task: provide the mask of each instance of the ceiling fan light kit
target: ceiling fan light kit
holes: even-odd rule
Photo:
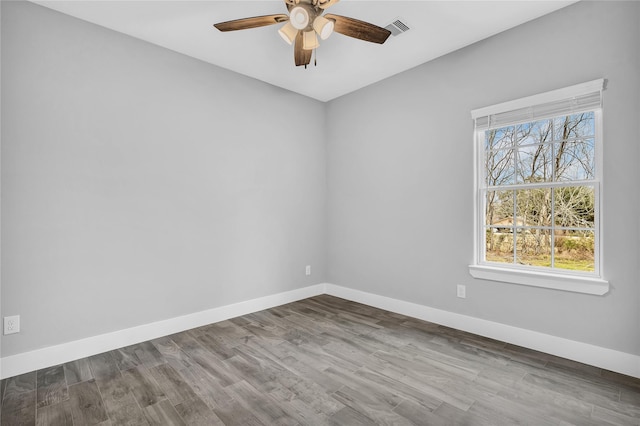
[[[334,21],[329,20],[322,16],[317,16],[313,23],[313,27],[320,37],[323,40],[327,39],[332,33],[334,29]]]
[[[309,13],[303,6],[297,6],[290,10],[290,21],[294,27],[299,30],[303,30],[309,25],[310,19]]]
[[[298,30],[290,23],[292,22],[287,22],[284,26],[279,29],[278,32],[285,41],[290,45],[295,41],[295,38],[298,32]]]
[[[326,9],[338,2],[340,0],[283,0],[289,12],[289,16],[282,14],[252,17],[218,23],[214,25],[220,31],[233,31],[259,27],[286,22],[278,31],[281,37],[289,44],[294,44],[294,59],[296,66],[306,66],[310,63],[312,50],[316,49],[319,45],[318,36],[323,40],[327,39],[334,31],[347,36],[374,43],[383,44],[391,34],[389,30],[360,20],[333,14],[322,15]]]
[[[306,50],[312,50],[318,47],[319,43],[315,32],[313,31],[307,31],[303,33],[303,49]]]

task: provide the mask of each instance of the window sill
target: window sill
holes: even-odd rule
[[[580,277],[548,273],[533,271],[522,271],[510,269],[494,267],[485,265],[469,265],[469,272],[474,278],[518,284],[581,293],[597,295],[605,295],[609,290],[609,282],[600,278]]]

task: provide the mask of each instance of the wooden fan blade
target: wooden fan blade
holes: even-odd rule
[[[229,31],[241,30],[265,26],[271,25],[287,21],[289,20],[289,16],[285,14],[272,14],[274,15],[269,15],[245,18],[241,19],[223,22],[215,24],[214,25],[217,29],[224,32]]]
[[[341,0],[320,0],[318,3],[318,7],[323,10],[326,9],[339,2]]]
[[[296,66],[306,65],[310,63],[312,54],[312,50],[303,50],[303,32],[299,30],[295,38],[294,49],[294,58]]]
[[[342,16],[333,14],[327,14],[323,17],[335,21],[334,31],[347,36],[374,43],[383,44],[392,32],[388,30],[369,23],[352,18]]]

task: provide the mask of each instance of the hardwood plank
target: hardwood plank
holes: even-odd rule
[[[37,409],[36,418],[36,426],[73,426],[73,419],[71,411],[70,401],[69,400]]]
[[[294,399],[292,400],[280,401],[281,408],[292,418],[302,425],[309,426],[318,426],[331,424],[330,417],[324,413],[318,411],[299,399]],[[340,405],[343,409],[344,406]]]
[[[106,352],[100,354],[89,357],[88,359],[93,377],[96,379],[106,379],[120,376],[120,371],[117,366],[116,362],[110,352]]]
[[[305,362],[298,359],[294,356],[290,356],[282,360],[283,365],[287,366],[290,370],[309,381],[315,384],[327,394],[333,393],[342,387],[344,383],[333,379],[320,370],[314,367],[313,363]]]
[[[220,339],[227,347],[233,347],[241,343],[246,343],[247,339],[252,335],[247,330],[227,320],[212,324],[201,328],[207,333]]]
[[[91,369],[89,361],[87,358],[82,359],[66,363],[63,366],[67,385],[71,385],[77,383],[89,380],[94,378]]]
[[[469,390],[468,382],[464,384],[463,388],[454,392],[452,387],[455,385],[455,378],[448,377],[437,370],[417,363],[406,362],[397,356],[394,360],[394,365],[401,371],[410,371],[410,375],[396,376],[394,378],[404,384],[412,387],[423,393],[430,398],[434,398],[441,401],[446,402],[459,409],[465,411],[476,401],[470,396],[465,394],[465,390]],[[413,368],[418,368],[422,371],[414,371]]]
[[[295,347],[295,352],[301,354],[301,356],[307,357],[316,360],[318,366],[322,365],[325,368],[329,368],[332,366],[336,366],[349,371],[357,371],[362,365],[362,364],[352,359],[344,354],[334,355],[335,351],[328,351],[323,348],[327,345],[321,346],[312,343],[310,344],[303,344]]]
[[[138,358],[144,367],[149,368],[157,366],[166,362],[163,356],[158,350],[152,343],[147,341],[135,345],[135,353]]]
[[[219,425],[223,426],[224,424],[216,414],[199,398],[188,399],[175,406],[176,410],[185,423],[191,426],[210,426]]]
[[[431,426],[447,426],[457,424],[465,424],[461,422],[455,422],[450,419],[445,419],[434,414],[433,410],[423,405],[411,400],[404,400],[393,409],[396,413],[409,421],[413,424],[418,425],[423,424],[427,424]]]
[[[393,378],[368,369],[369,368],[363,368],[355,373],[356,376],[363,379],[373,387],[380,387],[384,389],[392,389],[405,400],[409,400],[412,401],[428,410],[433,411],[443,402],[434,397],[429,396],[415,388]]]
[[[229,365],[234,369],[236,377],[241,376],[248,382],[258,389],[264,392],[268,392],[281,387],[287,388],[289,384],[292,384],[300,380],[283,367],[256,353],[250,353],[250,348],[239,346],[233,349],[236,354],[231,358],[224,362]]]
[[[112,351],[111,352],[113,358],[119,370],[122,371],[137,367],[142,365],[148,368],[156,366],[165,362],[165,360],[162,355],[154,345],[150,342],[144,342],[132,345]]]
[[[141,409],[131,397],[126,400],[122,400],[117,410],[108,410],[109,417],[113,426],[148,426],[148,423]]]
[[[207,373],[197,364],[189,368],[180,370],[179,374],[195,393],[191,392],[188,398],[183,397],[183,400],[188,399],[195,399],[200,398],[212,409],[221,406],[225,406],[231,403],[232,397],[227,393],[226,388],[220,382],[216,380]]]
[[[595,406],[593,411],[592,418],[601,424],[609,424],[621,426],[636,426],[640,425],[640,420],[637,416],[629,415],[628,412],[622,412],[605,408],[599,406]]]
[[[544,367],[552,356],[530,349],[509,344],[507,344],[503,350],[505,355],[515,361],[519,362],[519,363],[536,367]]]
[[[640,390],[632,388],[628,388],[624,386],[621,387],[620,402],[636,406],[640,406]]]
[[[172,404],[168,400],[164,400],[155,404],[145,407],[143,411],[146,419],[150,426],[186,426],[186,424],[179,415]]]
[[[132,345],[114,350],[109,352],[119,371],[123,371],[129,369],[134,368],[141,364],[141,362],[138,358],[135,352],[135,345]]]
[[[501,396],[496,395],[492,395],[480,401],[476,401],[467,411],[474,419],[479,418],[494,424],[516,424],[522,421],[519,419],[526,419],[527,424],[539,426],[550,426],[558,424],[558,420],[551,418],[546,411],[537,409],[530,404],[516,403]]]
[[[237,401],[257,419],[266,425],[278,424],[279,425],[300,425],[297,421],[289,416],[269,394],[257,390],[245,381],[241,381],[227,387],[227,390],[230,394]]]
[[[189,398],[193,399],[196,395],[194,391],[185,380],[171,365],[167,363],[151,368],[149,371],[160,387],[168,399],[175,405]]]
[[[37,371],[31,372],[9,378],[4,380],[5,386],[4,397],[8,394],[17,394],[25,392],[36,391],[36,381]]]
[[[218,418],[222,421],[225,426],[265,426],[262,422],[255,417],[251,412],[239,403],[232,399],[228,404],[216,407],[213,410]]]
[[[346,425],[353,426],[369,426],[376,425],[374,420],[359,412],[348,406],[346,406],[335,414],[330,417],[330,424],[338,426]]]
[[[177,370],[189,367],[194,363],[176,344],[170,337],[161,337],[161,338],[155,339],[151,341],[167,363]]]
[[[289,389],[293,394],[295,399],[300,401],[317,412],[330,417],[345,406],[341,403],[329,394],[329,391],[310,379],[303,378]],[[281,399],[288,401],[293,399],[289,396],[283,398]]]
[[[37,371],[37,406],[38,408],[58,403],[68,399],[69,398],[67,385],[64,372],[64,368],[61,364],[56,366],[47,368]]]
[[[2,405],[2,400],[4,397],[4,395],[6,387],[8,381],[7,379],[4,379],[0,380],[0,408]]]
[[[404,399],[392,390],[379,388],[357,378],[353,375],[348,375],[344,377],[345,382],[353,380],[350,385],[346,385],[332,395],[343,404],[379,423],[392,424],[408,424],[407,420],[391,411]],[[327,370],[327,374],[335,374],[334,371]]]
[[[436,424],[438,424],[443,421],[445,425],[462,425],[485,426],[507,425],[511,425],[511,423],[506,423],[506,419],[497,417],[493,419],[488,420],[483,417],[473,414],[465,410],[462,410],[447,403],[443,402],[433,413],[433,416],[426,415],[425,419]],[[525,422],[520,422],[516,424],[528,424]],[[535,424],[530,425],[535,426]]]
[[[203,347],[211,352],[215,355],[222,360],[226,360],[234,355],[233,347],[227,346],[221,338],[213,336],[208,333],[203,333],[199,335],[192,335]]]
[[[574,397],[557,393],[541,388],[537,386],[533,386],[526,382],[522,381],[507,389],[501,390],[498,395],[508,401],[512,405],[522,404],[523,405],[530,405],[530,401],[535,401],[537,408],[556,419],[572,424],[586,425],[593,424],[592,413],[594,408],[592,404]]]
[[[613,388],[600,388],[596,386],[591,386],[581,380],[568,380],[564,377],[556,375],[549,375],[544,370],[540,370],[536,373],[529,373],[523,378],[523,382],[548,389],[553,389],[553,391],[564,395],[568,395],[597,405],[606,406],[609,401],[615,401],[619,400],[620,390]]]
[[[281,336],[285,334],[284,330],[277,330],[276,327],[272,327],[258,326],[253,324],[249,324],[243,327],[253,335],[268,343],[269,344],[276,345],[283,342],[285,339]]]
[[[29,425],[35,424],[36,398],[36,390],[30,390],[32,391],[18,392],[12,392],[6,391],[3,401],[2,412],[0,423],[2,426]]]
[[[227,386],[241,380],[229,368],[222,360],[206,349],[201,345],[192,337],[186,333],[181,333],[171,336],[173,341],[197,364],[212,377],[219,381],[222,386]]]
[[[96,383],[104,402],[104,406],[107,414],[113,425],[145,425],[146,421],[140,407],[135,398],[127,381],[121,374],[103,379],[96,379]]]
[[[166,399],[166,396],[150,373],[143,366],[131,369],[122,372],[123,379],[133,394],[140,407],[143,408],[147,406],[155,404],[160,401]]]
[[[109,420],[97,386],[94,379],[69,386],[69,399],[71,412],[74,420],[74,424],[81,425],[95,425]]]

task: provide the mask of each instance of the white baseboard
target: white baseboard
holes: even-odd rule
[[[0,362],[0,378],[6,378],[149,340],[190,329],[322,294],[327,294],[431,322],[547,353],[627,375],[640,378],[640,356],[630,354],[494,322],[437,309],[426,306],[326,283],[276,294],[139,326],[2,358]]]
[[[5,357],[0,360],[0,378],[5,378],[56,365],[164,336],[255,312],[322,294],[324,293],[324,284],[318,284],[312,286],[267,296],[160,321],[91,337],[27,352]]]
[[[416,318],[531,349],[638,378],[640,378],[640,356],[554,336],[534,331],[485,320],[425,306],[331,284],[325,284],[325,292],[330,295]]]

